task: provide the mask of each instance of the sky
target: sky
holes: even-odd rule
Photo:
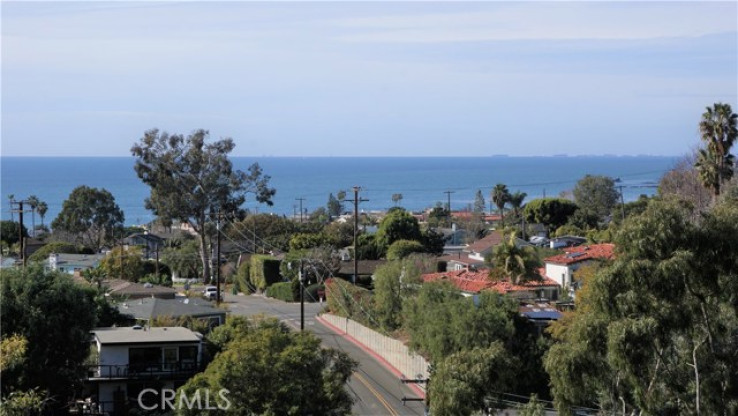
[[[209,130],[212,138],[232,137],[236,144],[233,156],[515,156],[616,154],[683,155],[699,143],[698,121],[706,106],[725,101],[738,111],[738,2],[582,2],[415,2],[173,2],[74,2],[2,1],[1,155],[6,156],[130,156],[130,147],[152,128],[183,135],[201,128]]]

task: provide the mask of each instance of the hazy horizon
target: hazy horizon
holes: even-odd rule
[[[155,127],[173,134],[187,134],[199,128],[210,130],[213,139],[231,136],[237,144],[233,156],[264,157],[467,157],[502,154],[522,157],[548,155],[684,155],[699,144],[698,122],[706,107],[721,101],[738,108],[738,3],[734,2],[265,2],[47,2],[7,1],[2,4],[2,156],[126,156],[145,131]]]

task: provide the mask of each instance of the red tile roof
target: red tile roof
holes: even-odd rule
[[[567,265],[594,259],[599,259],[608,260],[614,258],[614,244],[605,243],[605,244],[586,245],[566,248],[564,254],[561,254],[543,259],[547,263],[554,263],[556,264]]]
[[[476,241],[463,250],[467,252],[472,252],[481,253],[501,243],[503,239],[503,234],[499,231],[491,231],[488,235],[481,239]]]
[[[509,280],[491,280],[489,277],[489,270],[485,269],[474,271],[465,270],[425,274],[421,276],[424,282],[445,280],[450,282],[459,289],[464,292],[471,293],[478,293],[484,290],[492,290],[502,294],[513,292],[527,291],[531,291],[541,287],[558,286],[558,284],[550,278],[543,276],[543,269],[539,270],[544,279],[540,281],[532,281],[517,285],[512,284]]]

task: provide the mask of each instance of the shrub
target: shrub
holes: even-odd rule
[[[412,240],[397,240],[390,245],[387,251],[387,260],[400,260],[404,258],[413,253],[420,253],[425,252],[425,247],[420,242]]]
[[[317,283],[309,286],[305,288],[305,300],[309,302],[316,302],[320,301],[318,291],[325,291],[325,287],[322,283]]]
[[[292,302],[295,300],[293,290],[293,282],[278,282],[280,283],[275,283],[266,288],[266,294],[267,296],[287,302]]]
[[[281,277],[279,269],[280,261],[269,256],[261,255],[255,255],[251,257],[250,276],[250,282],[257,290],[264,290],[269,286],[277,282],[281,281]]]

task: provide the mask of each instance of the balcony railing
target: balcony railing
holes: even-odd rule
[[[90,365],[86,367],[88,380],[103,379],[166,379],[187,378],[200,371],[200,362],[186,362],[162,363],[138,363],[134,364]]]

